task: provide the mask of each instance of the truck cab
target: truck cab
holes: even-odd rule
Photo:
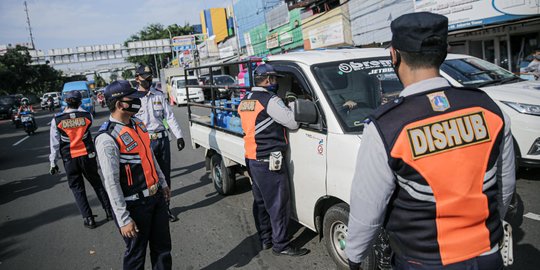
[[[355,170],[361,170],[361,164],[357,164],[357,154],[361,144],[364,125],[364,121],[375,108],[395,97],[403,88],[394,72],[388,51],[383,49],[340,49],[332,50],[297,52],[280,55],[269,56],[268,61],[283,77],[278,79],[279,87],[277,95],[284,98],[286,92],[294,92],[298,98],[295,102],[295,119],[302,124],[299,129],[288,132],[289,150],[286,156],[289,167],[293,216],[298,222],[322,236],[329,253],[340,269],[347,269],[347,258],[344,252],[346,244],[350,189]],[[206,159],[216,190],[223,194],[233,193],[236,174],[245,171],[244,148],[242,135],[217,126],[206,116],[190,116],[190,130],[193,147],[206,147]],[[375,259],[373,251],[364,264],[364,269],[375,269]]]

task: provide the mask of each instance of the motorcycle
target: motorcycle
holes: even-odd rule
[[[48,100],[46,104],[49,111],[54,112],[55,106],[54,107],[54,102],[52,100]]]
[[[19,115],[18,114],[18,110],[15,108],[13,108],[12,111],[12,123],[14,124],[15,128],[19,128],[21,125],[21,120]]]
[[[22,126],[23,126],[25,131],[28,135],[35,134],[35,130],[37,130],[37,128],[34,117],[33,113],[28,111],[23,111],[25,112],[21,112],[20,115]]]

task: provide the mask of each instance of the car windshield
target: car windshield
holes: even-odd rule
[[[74,91],[78,91],[80,92],[83,99],[86,98],[88,98],[89,97],[88,92],[87,90],[71,90]]]
[[[380,57],[376,58],[359,59],[328,63],[316,65],[312,68],[320,86],[327,97],[345,132],[362,132],[365,118],[372,113],[375,108],[396,97],[403,88],[401,83],[395,74],[391,64],[389,57]]]
[[[469,57],[471,58],[452,59],[446,60],[441,66],[442,71],[464,86],[477,87],[488,86],[486,85],[502,84],[520,79],[512,73],[492,63],[477,58]]]
[[[185,85],[185,80],[181,79],[183,80],[178,80],[177,83],[177,88],[179,89],[185,87],[186,83]],[[196,79],[188,79],[187,81],[187,85],[198,85],[198,80]]]

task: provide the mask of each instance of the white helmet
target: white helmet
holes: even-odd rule
[[[25,97],[26,98],[22,98],[21,101],[22,104],[27,105],[29,104],[29,99]]]

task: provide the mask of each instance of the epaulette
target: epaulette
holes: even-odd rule
[[[63,112],[58,112],[60,113],[56,113],[54,116],[55,118],[60,116],[64,114]]]
[[[110,121],[107,121],[103,123],[100,127],[98,131],[98,132],[102,133],[100,132],[104,132],[108,130],[110,125]]]
[[[393,109],[403,103],[404,97],[399,97],[377,108],[369,117],[371,119],[378,119],[389,111]]]
[[[451,87],[457,90],[463,90],[474,91],[483,92],[483,93],[485,92],[481,89],[473,87],[461,86],[453,86]]]

